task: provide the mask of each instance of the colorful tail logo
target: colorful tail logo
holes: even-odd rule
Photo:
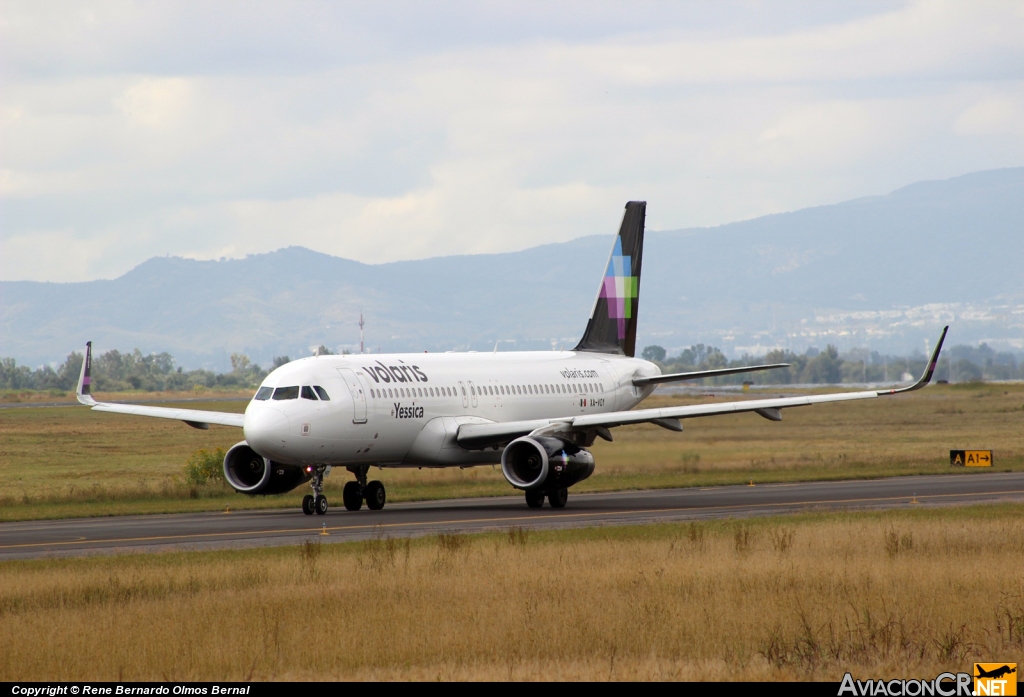
[[[624,216],[607,265],[587,328],[576,350],[635,356],[635,347],[637,314],[646,204],[641,201],[632,201],[626,204]]]
[[[614,249],[600,291],[599,297],[607,300],[608,319],[616,320],[618,341],[625,340],[627,320],[632,318],[633,314],[632,309],[633,299],[638,297],[638,277],[632,274],[632,256],[623,254],[621,237],[617,237]]]

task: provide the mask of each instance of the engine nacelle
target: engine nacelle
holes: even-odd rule
[[[502,453],[502,472],[508,482],[518,489],[528,490],[551,491],[566,488],[587,478],[593,473],[595,465],[594,458],[589,451],[569,442],[553,437],[534,437],[526,436],[512,441]]]
[[[308,481],[312,477],[303,467],[274,462],[261,456],[244,441],[235,445],[226,453],[224,461],[224,475],[229,484],[238,492],[253,495],[265,495],[285,493]]]

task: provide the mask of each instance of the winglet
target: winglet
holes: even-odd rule
[[[878,396],[883,396],[912,391],[922,388],[930,382],[934,373],[943,343],[949,328],[948,324],[944,329],[935,347],[927,365],[924,373],[920,379],[915,383],[907,387],[887,390],[882,390],[877,392]]]
[[[86,343],[86,349],[84,354],[81,372],[77,387],[76,394],[78,401],[82,404],[89,406],[94,406],[96,402],[91,395],[91,361],[92,341]]]

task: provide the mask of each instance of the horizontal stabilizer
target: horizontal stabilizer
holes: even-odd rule
[[[718,369],[659,375],[655,376],[634,378],[633,385],[640,387],[648,385],[690,380],[767,370],[790,367],[789,363],[779,363],[756,366],[752,366]]]

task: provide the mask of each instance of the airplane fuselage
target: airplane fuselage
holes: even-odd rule
[[[653,387],[637,388],[631,383],[634,377],[659,375],[659,367],[642,359],[586,352],[539,352],[329,355],[304,358],[277,368],[262,383],[259,394],[246,408],[244,427],[246,441],[253,450],[272,461],[296,465],[439,467],[499,463],[501,448],[469,450],[455,442],[459,425],[570,417],[631,409],[651,393]]]

